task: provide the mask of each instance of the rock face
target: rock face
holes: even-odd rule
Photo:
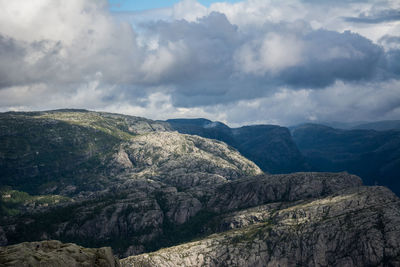
[[[218,187],[212,192],[206,205],[214,211],[218,212],[223,211],[239,209],[255,206],[265,203],[278,202],[289,202],[324,196],[338,191],[345,188],[357,187],[363,185],[359,177],[345,173],[294,173],[296,174],[274,175],[262,175],[232,182]]]
[[[129,172],[141,177],[150,177],[178,187],[185,188],[205,184],[213,184],[236,179],[245,175],[255,175],[263,173],[254,163],[241,156],[238,152],[229,147],[224,143],[195,136],[184,135],[174,132],[158,132],[143,135],[136,137],[125,143],[121,147],[130,162],[130,167],[126,168]],[[121,164],[125,164],[124,160]]]
[[[214,140],[172,132],[167,124],[139,118],[114,114],[69,110],[33,113],[5,113],[0,115],[0,124],[5,130],[0,137],[1,151],[1,185],[20,190],[6,190],[4,196],[13,191],[19,199],[0,199],[1,221],[2,228],[1,243],[10,244],[26,241],[33,241],[51,238],[91,246],[111,245],[122,256],[151,250],[170,243],[169,236],[174,234],[167,231],[187,222],[204,208],[204,204],[192,194],[184,191],[194,188],[201,192],[210,186],[215,186],[247,176],[257,175],[263,173],[255,164],[242,156],[235,150],[224,143]],[[22,190],[27,190],[30,194],[41,193],[45,199],[67,200],[39,206],[37,202],[42,201],[42,196],[30,196]],[[36,172],[27,174],[26,169],[37,168]]]
[[[175,185],[190,186],[200,183],[206,183],[209,175],[209,182],[230,180],[246,175],[258,174],[262,171],[253,163],[245,158],[222,142],[171,132],[168,124],[130,116],[84,111],[65,110],[59,111],[20,113],[0,113],[0,181],[2,186],[6,185],[16,189],[35,194],[44,194],[55,193],[63,195],[75,196],[84,192],[94,192],[104,190],[115,183],[115,179],[130,176],[140,177],[157,175],[161,179],[171,180]]]
[[[400,206],[399,199],[386,188],[378,187],[361,187],[346,189],[319,199],[302,202],[276,210],[274,205],[260,206],[256,212],[254,208],[225,216],[225,222],[232,222],[225,226],[234,230],[212,235],[202,240],[168,248],[152,253],[129,257],[121,261],[122,266],[400,266]],[[250,222],[248,226],[237,228],[235,222],[242,220],[247,216]]]
[[[34,242],[29,243],[27,242],[6,247],[0,247],[0,262],[1,266],[12,266],[51,267],[55,266],[64,267],[69,267],[73,266],[80,267],[87,266],[110,267],[115,267],[120,266],[118,259],[114,257],[111,248],[107,247],[94,249],[81,247],[71,243],[65,244],[51,239],[50,241]]]
[[[169,130],[168,125],[136,117],[76,110],[65,110],[61,111],[37,112],[9,112],[0,114],[0,182],[2,186],[6,185],[19,190],[34,194],[52,194],[74,195],[84,191],[96,191],[104,189],[110,183],[109,174],[105,169],[115,147],[137,135],[150,132]]]
[[[313,124],[307,124],[298,127],[293,130],[293,138],[302,153],[305,157],[313,171],[347,171],[355,174],[361,177],[366,185],[382,185],[387,186],[398,195],[400,195],[400,181],[399,177],[400,169],[400,130],[385,131],[365,130],[341,130],[321,125]]]
[[[357,187],[361,185],[360,178],[344,173],[335,174],[313,173],[299,173],[286,175],[261,175],[213,185],[192,187],[184,191],[178,191],[175,187],[167,186],[162,182],[145,179],[128,180],[118,186],[110,188],[109,192],[91,199],[73,203],[68,205],[42,212],[24,214],[14,219],[10,218],[4,227],[8,241],[12,243],[35,240],[46,238],[66,240],[72,240],[86,246],[99,246],[110,245],[120,255],[136,254],[183,242],[204,234],[219,231],[222,227],[212,228],[209,222],[215,223],[222,219],[219,214],[269,203],[290,202],[321,197],[346,188]]]
[[[288,128],[272,125],[262,125],[246,126],[238,128],[230,128],[224,124],[219,122],[214,122],[204,119],[172,119],[167,121],[172,128],[182,133],[201,136],[222,141],[235,148],[243,155],[257,164],[263,171],[271,173],[288,173],[309,170],[303,157],[293,141]]]

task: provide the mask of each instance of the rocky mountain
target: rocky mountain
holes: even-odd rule
[[[95,249],[84,248],[73,244],[64,244],[55,240],[48,240],[50,241],[34,242],[28,243],[28,242],[6,247],[0,247],[0,262],[1,266],[30,266],[53,267],[53,266],[66,267],[76,266],[79,267],[88,266],[111,267],[115,267],[120,266],[118,258],[115,258],[110,247]]]
[[[246,126],[238,128],[231,128],[220,122],[214,122],[204,119],[172,119],[167,121],[171,127],[181,133],[201,136],[207,138],[214,139],[222,141],[235,148],[243,155],[257,164],[263,171],[274,174],[295,172],[309,170],[304,159],[292,139],[288,128],[272,125],[260,125]]]
[[[386,188],[378,187],[358,187],[342,190],[316,200],[304,201],[261,206],[224,215],[220,226],[225,232],[214,234],[200,240],[173,247],[162,249],[156,252],[129,257],[121,260],[122,266],[270,266],[400,266],[400,210],[399,199]]]
[[[389,131],[361,130],[344,130],[336,129],[321,125],[313,124],[307,124],[295,128],[292,132],[293,138],[301,152],[304,155],[312,170],[317,171],[347,171],[359,175],[363,180],[365,184],[370,185],[378,184],[387,186],[397,194],[400,195],[400,181],[399,177],[400,169],[400,131],[393,130]]]
[[[221,184],[246,176],[257,175],[263,173],[256,165],[242,156],[234,149],[219,141],[181,134],[171,131],[168,125],[140,118],[113,114],[70,110],[29,113],[1,113],[0,125],[2,129],[0,139],[1,157],[0,166],[1,196],[0,241],[4,244],[12,244],[25,241],[33,241],[45,239],[57,239],[89,246],[111,245],[118,253],[127,255],[150,250],[170,242],[165,229],[175,231],[176,226],[185,223],[202,209],[202,203],[184,190],[195,187],[204,188]],[[171,201],[171,207],[165,207]]]
[[[140,118],[113,114],[91,112],[79,110],[61,110],[46,112],[9,112],[0,114],[0,179],[1,185],[8,185],[13,188],[35,194],[42,193],[58,193],[71,195],[81,191],[96,191],[104,188],[109,182],[107,171],[104,167],[111,161],[116,148],[122,143],[137,135],[155,131],[164,131],[168,129],[167,125]]]
[[[233,179],[243,174],[256,174],[261,172],[255,165],[221,142],[213,141],[195,137],[181,135],[171,132],[168,124],[151,121],[141,118],[105,113],[82,111],[61,111],[30,113],[0,113],[0,178],[1,184],[30,193],[60,193],[64,195],[74,195],[83,191],[100,191],[113,184],[116,176],[120,178],[131,175],[145,177],[147,172],[153,177],[157,174],[159,179],[168,179],[167,174],[173,170],[177,172],[179,168],[185,168],[184,164],[198,164],[189,168],[196,168],[197,173],[210,173],[214,175],[212,179]]]
[[[387,266],[397,266],[400,262],[399,230],[400,214],[399,199],[385,187],[363,187],[360,178],[345,172],[337,173],[304,172],[272,175],[263,173],[259,167],[232,147],[221,141],[176,132],[168,123],[121,115],[80,110],[61,110],[57,111],[0,114],[0,246],[0,264],[7,266],[31,265],[36,266],[72,265],[81,266],[119,266],[109,248],[87,249],[82,247],[111,247],[123,266]],[[286,129],[260,127],[260,143],[270,130],[272,143],[275,133]],[[247,137],[252,138],[254,130],[241,129],[235,139],[245,143]],[[231,137],[235,136],[235,129],[228,128]]]

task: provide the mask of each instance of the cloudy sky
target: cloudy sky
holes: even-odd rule
[[[306,121],[362,121],[400,119],[400,0],[369,1],[347,0],[288,0],[206,1],[184,0],[180,1],[94,0],[0,0],[0,111],[15,110],[41,110],[63,108],[81,108],[122,113],[157,119],[184,117],[204,117],[225,122],[232,126],[262,123],[290,125]]]

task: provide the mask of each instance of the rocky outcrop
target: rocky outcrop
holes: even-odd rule
[[[255,164],[242,156],[235,150],[221,142],[194,136],[184,135],[173,132],[168,124],[132,116],[79,110],[62,110],[42,112],[12,112],[0,114],[0,178],[2,186],[9,186],[15,189],[33,194],[57,194],[75,197],[83,192],[91,193],[105,190],[112,185],[119,184],[121,180],[144,177],[161,180],[176,186],[186,188],[203,184],[212,184],[240,178],[244,175],[253,175],[263,173]]]
[[[252,221],[246,217],[240,222],[227,222],[224,213],[241,210],[266,204],[276,205],[275,209],[280,209],[285,202],[287,206],[302,200],[309,200],[322,197],[347,188],[360,187],[361,183],[359,178],[345,173],[298,173],[285,175],[261,175],[254,177],[249,177],[214,185],[193,187],[183,191],[178,191],[176,187],[169,186],[162,182],[142,178],[126,180],[118,185],[111,187],[107,193],[97,195],[89,199],[45,212],[21,216],[15,221],[11,220],[5,227],[6,236],[9,242],[20,242],[28,239],[35,240],[45,237],[53,239],[72,240],[86,246],[93,244],[97,246],[111,245],[119,255],[124,256],[141,253],[187,241],[192,238],[215,232],[226,230],[225,225],[248,225]],[[256,215],[257,218],[264,218],[264,215]],[[92,243],[85,243],[86,239]]]
[[[378,187],[358,187],[344,190],[323,198],[296,204],[289,207],[276,210],[269,205],[262,207],[258,210],[261,220],[248,226],[213,235],[202,240],[160,250],[152,253],[129,257],[121,261],[122,266],[293,266],[400,266],[400,206],[399,199],[386,188]],[[228,216],[232,222],[238,219],[238,214]],[[245,217],[247,211],[242,211],[240,216]],[[255,211],[249,210],[250,218]]]
[[[119,166],[125,170],[125,175],[132,175],[135,177],[146,177],[182,188],[189,188],[194,186],[216,184],[230,180],[234,180],[244,176],[261,174],[262,172],[255,164],[242,156],[235,150],[221,142],[200,137],[180,134],[176,132],[156,132],[141,135],[133,138],[121,145],[120,149],[117,154],[113,167],[116,168]]]
[[[115,267],[120,266],[118,259],[114,257],[111,248],[108,247],[92,249],[94,248],[84,248],[71,243],[66,244],[51,239],[50,241],[34,242],[29,243],[27,242],[15,245],[4,247],[0,247],[0,266],[12,266],[51,267],[55,266],[64,267],[69,267],[73,266],[80,267],[86,266],[107,267]]]
[[[220,122],[215,122],[205,119],[171,119],[167,121],[172,128],[182,133],[201,136],[222,141],[235,148],[243,155],[254,162],[264,171],[270,173],[286,173],[302,171],[307,171],[308,169],[304,159],[293,140],[289,131],[287,128],[274,125],[258,125],[246,126],[238,128],[231,128]]]
[[[4,213],[12,216],[3,218],[2,227],[4,231],[2,242],[10,244],[25,241],[32,241],[50,238],[77,242],[82,245],[93,245],[100,246],[111,244],[121,256],[127,253],[140,253],[158,248],[168,242],[168,237],[172,233],[165,233],[165,229],[169,229],[186,223],[206,206],[196,195],[184,191],[189,189],[198,188],[194,191],[204,192],[208,188],[247,176],[257,175],[263,173],[255,164],[242,156],[235,150],[224,143],[214,140],[172,132],[167,124],[140,118],[115,114],[83,111],[64,110],[57,111],[30,113],[5,113],[0,115],[0,127],[7,129],[0,134],[0,143],[11,150],[0,154],[0,168],[7,177],[1,181],[6,185],[35,193],[42,192],[47,195],[56,192],[70,197],[68,203],[58,203],[39,208],[26,209],[22,199],[20,207],[10,202],[10,208],[4,207]],[[31,166],[39,166],[35,175],[24,175],[25,170]],[[11,215],[20,213],[18,218]],[[18,179],[12,179],[19,173]]]
[[[292,201],[319,197],[331,194],[345,188],[357,187],[363,185],[359,177],[345,173],[295,173],[293,174],[271,175],[262,175],[247,179],[243,179],[219,186],[212,193],[206,205],[211,209],[217,212],[239,209],[255,206],[265,203],[275,202]]]
[[[33,194],[60,194],[74,196],[83,191],[95,192],[103,190],[113,182],[110,178],[115,171],[106,169],[107,163],[111,161],[112,153],[120,144],[139,134],[169,130],[169,126],[165,123],[157,122],[137,117],[105,113],[92,112],[81,110],[63,110],[59,111],[37,112],[16,112],[0,113],[0,180],[2,186],[10,186],[15,189]]]

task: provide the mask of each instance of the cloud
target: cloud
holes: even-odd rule
[[[235,54],[237,64],[239,69],[246,73],[252,73],[258,75],[264,75],[268,72],[272,74],[278,73],[283,70],[298,65],[302,60],[304,42],[291,35],[285,35],[274,33],[269,33],[262,39],[256,39],[250,42],[247,42],[242,45]]]
[[[393,69],[387,65],[387,56],[382,47],[356,33],[346,31],[342,33],[324,30],[314,30],[303,22],[301,31],[289,24],[266,24],[255,31],[242,31],[230,23],[224,14],[214,12],[192,23],[184,20],[168,22],[157,22],[146,26],[146,33],[149,37],[157,35],[157,48],[150,53],[148,70],[154,70],[146,78],[152,85],[169,84],[175,88],[173,100],[176,105],[187,106],[214,104],[266,96],[272,94],[277,86],[289,86],[293,88],[324,88],[339,80],[355,82],[382,79],[394,76]]]
[[[384,20],[380,23],[361,23],[348,18],[388,18],[396,13],[396,2],[383,1],[378,9],[377,2],[342,1],[334,5],[325,1],[303,1],[249,0],[233,4],[216,3],[207,8],[193,0],[184,0],[168,9],[128,13],[109,13],[107,1],[83,0],[37,0],[33,2],[0,0],[0,109],[42,109],[66,107],[86,108],[134,114],[157,118],[192,116],[205,116],[233,124],[263,122],[286,123],[315,118],[348,119],[347,113],[354,107],[359,108],[354,118],[362,119],[397,116],[399,104],[395,95],[400,73],[400,32],[397,21]],[[379,99],[379,101],[366,103],[366,99]]]
[[[378,12],[373,12],[375,13],[368,15],[370,14],[361,13],[359,16],[355,17],[345,17],[344,19],[349,22],[362,23],[372,24],[379,23],[396,21],[400,21],[400,11],[398,10],[389,9],[387,10],[382,10]]]

